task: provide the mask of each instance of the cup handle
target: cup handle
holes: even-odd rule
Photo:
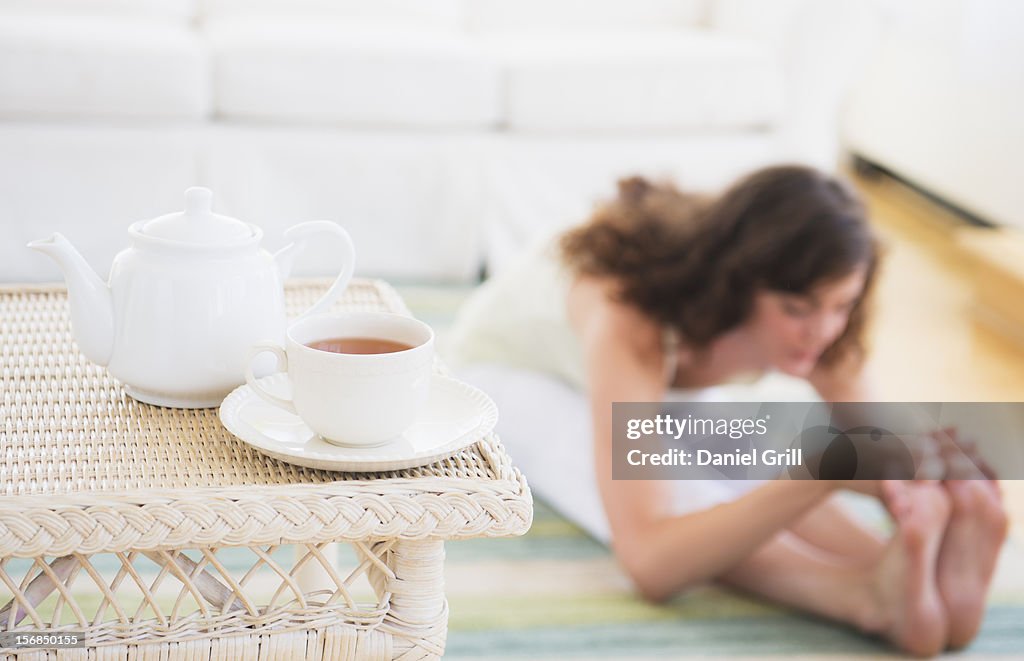
[[[246,374],[246,381],[249,386],[260,398],[297,416],[298,413],[292,401],[272,394],[261,386],[254,375],[252,366],[254,358],[260,354],[269,351],[275,355],[277,362],[277,372],[288,373],[288,360],[286,351],[281,347],[272,343],[259,343],[250,349],[247,361]]]
[[[299,316],[303,317],[324,311],[341,296],[353,276],[355,265],[355,249],[350,236],[339,224],[330,221],[320,220],[301,223],[288,229],[284,234],[285,239],[292,241],[273,255],[274,260],[277,264],[282,281],[288,278],[297,254],[303,250],[314,237],[325,238],[333,237],[339,246],[341,269],[337,276],[324,295]]]

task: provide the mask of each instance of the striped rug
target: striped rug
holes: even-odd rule
[[[472,540],[448,543],[446,577],[451,614],[447,659],[581,659],[626,660],[709,656],[732,659],[800,655],[804,657],[855,658],[893,654],[886,645],[836,625],[715,587],[697,589],[659,607],[637,599],[607,550],[543,503],[537,502],[535,524],[528,534],[518,539]],[[1024,658],[1024,550],[1018,537],[1007,544],[995,582],[983,631],[969,649],[950,658]]]

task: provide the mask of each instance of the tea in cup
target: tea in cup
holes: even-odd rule
[[[288,330],[284,347],[271,343],[258,344],[251,349],[246,383],[264,400],[296,415],[325,440],[338,445],[367,447],[383,444],[399,436],[415,422],[426,402],[433,368],[434,334],[429,325],[410,317],[384,312],[351,312],[305,317],[294,323]],[[252,360],[262,352],[273,352],[277,358],[277,370],[288,374],[292,390],[291,400],[267,391],[253,375]]]

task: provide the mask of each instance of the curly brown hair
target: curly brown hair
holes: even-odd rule
[[[700,350],[717,337],[743,323],[752,312],[755,293],[764,289],[805,295],[818,285],[851,273],[857,266],[867,266],[867,282],[849,317],[845,330],[823,354],[818,364],[829,366],[847,358],[862,359],[869,296],[876,276],[880,247],[868,224],[866,210],[854,191],[842,182],[810,167],[785,165],[765,168],[748,175],[715,198],[686,193],[667,183],[653,183],[638,176],[620,181],[616,198],[598,208],[588,222],[564,234],[560,244],[563,261],[577,274],[613,277],[620,284],[620,299],[663,325],[676,328],[687,343]]]

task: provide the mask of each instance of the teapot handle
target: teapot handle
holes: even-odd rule
[[[310,307],[301,313],[300,317],[322,312],[338,299],[344,291],[352,277],[355,265],[355,250],[349,234],[337,223],[322,220],[305,222],[289,228],[284,234],[285,239],[292,241],[273,255],[274,260],[277,264],[282,281],[286,280],[292,269],[296,255],[304,249],[314,237],[329,235],[338,243],[341,254],[341,270],[324,295]]]

